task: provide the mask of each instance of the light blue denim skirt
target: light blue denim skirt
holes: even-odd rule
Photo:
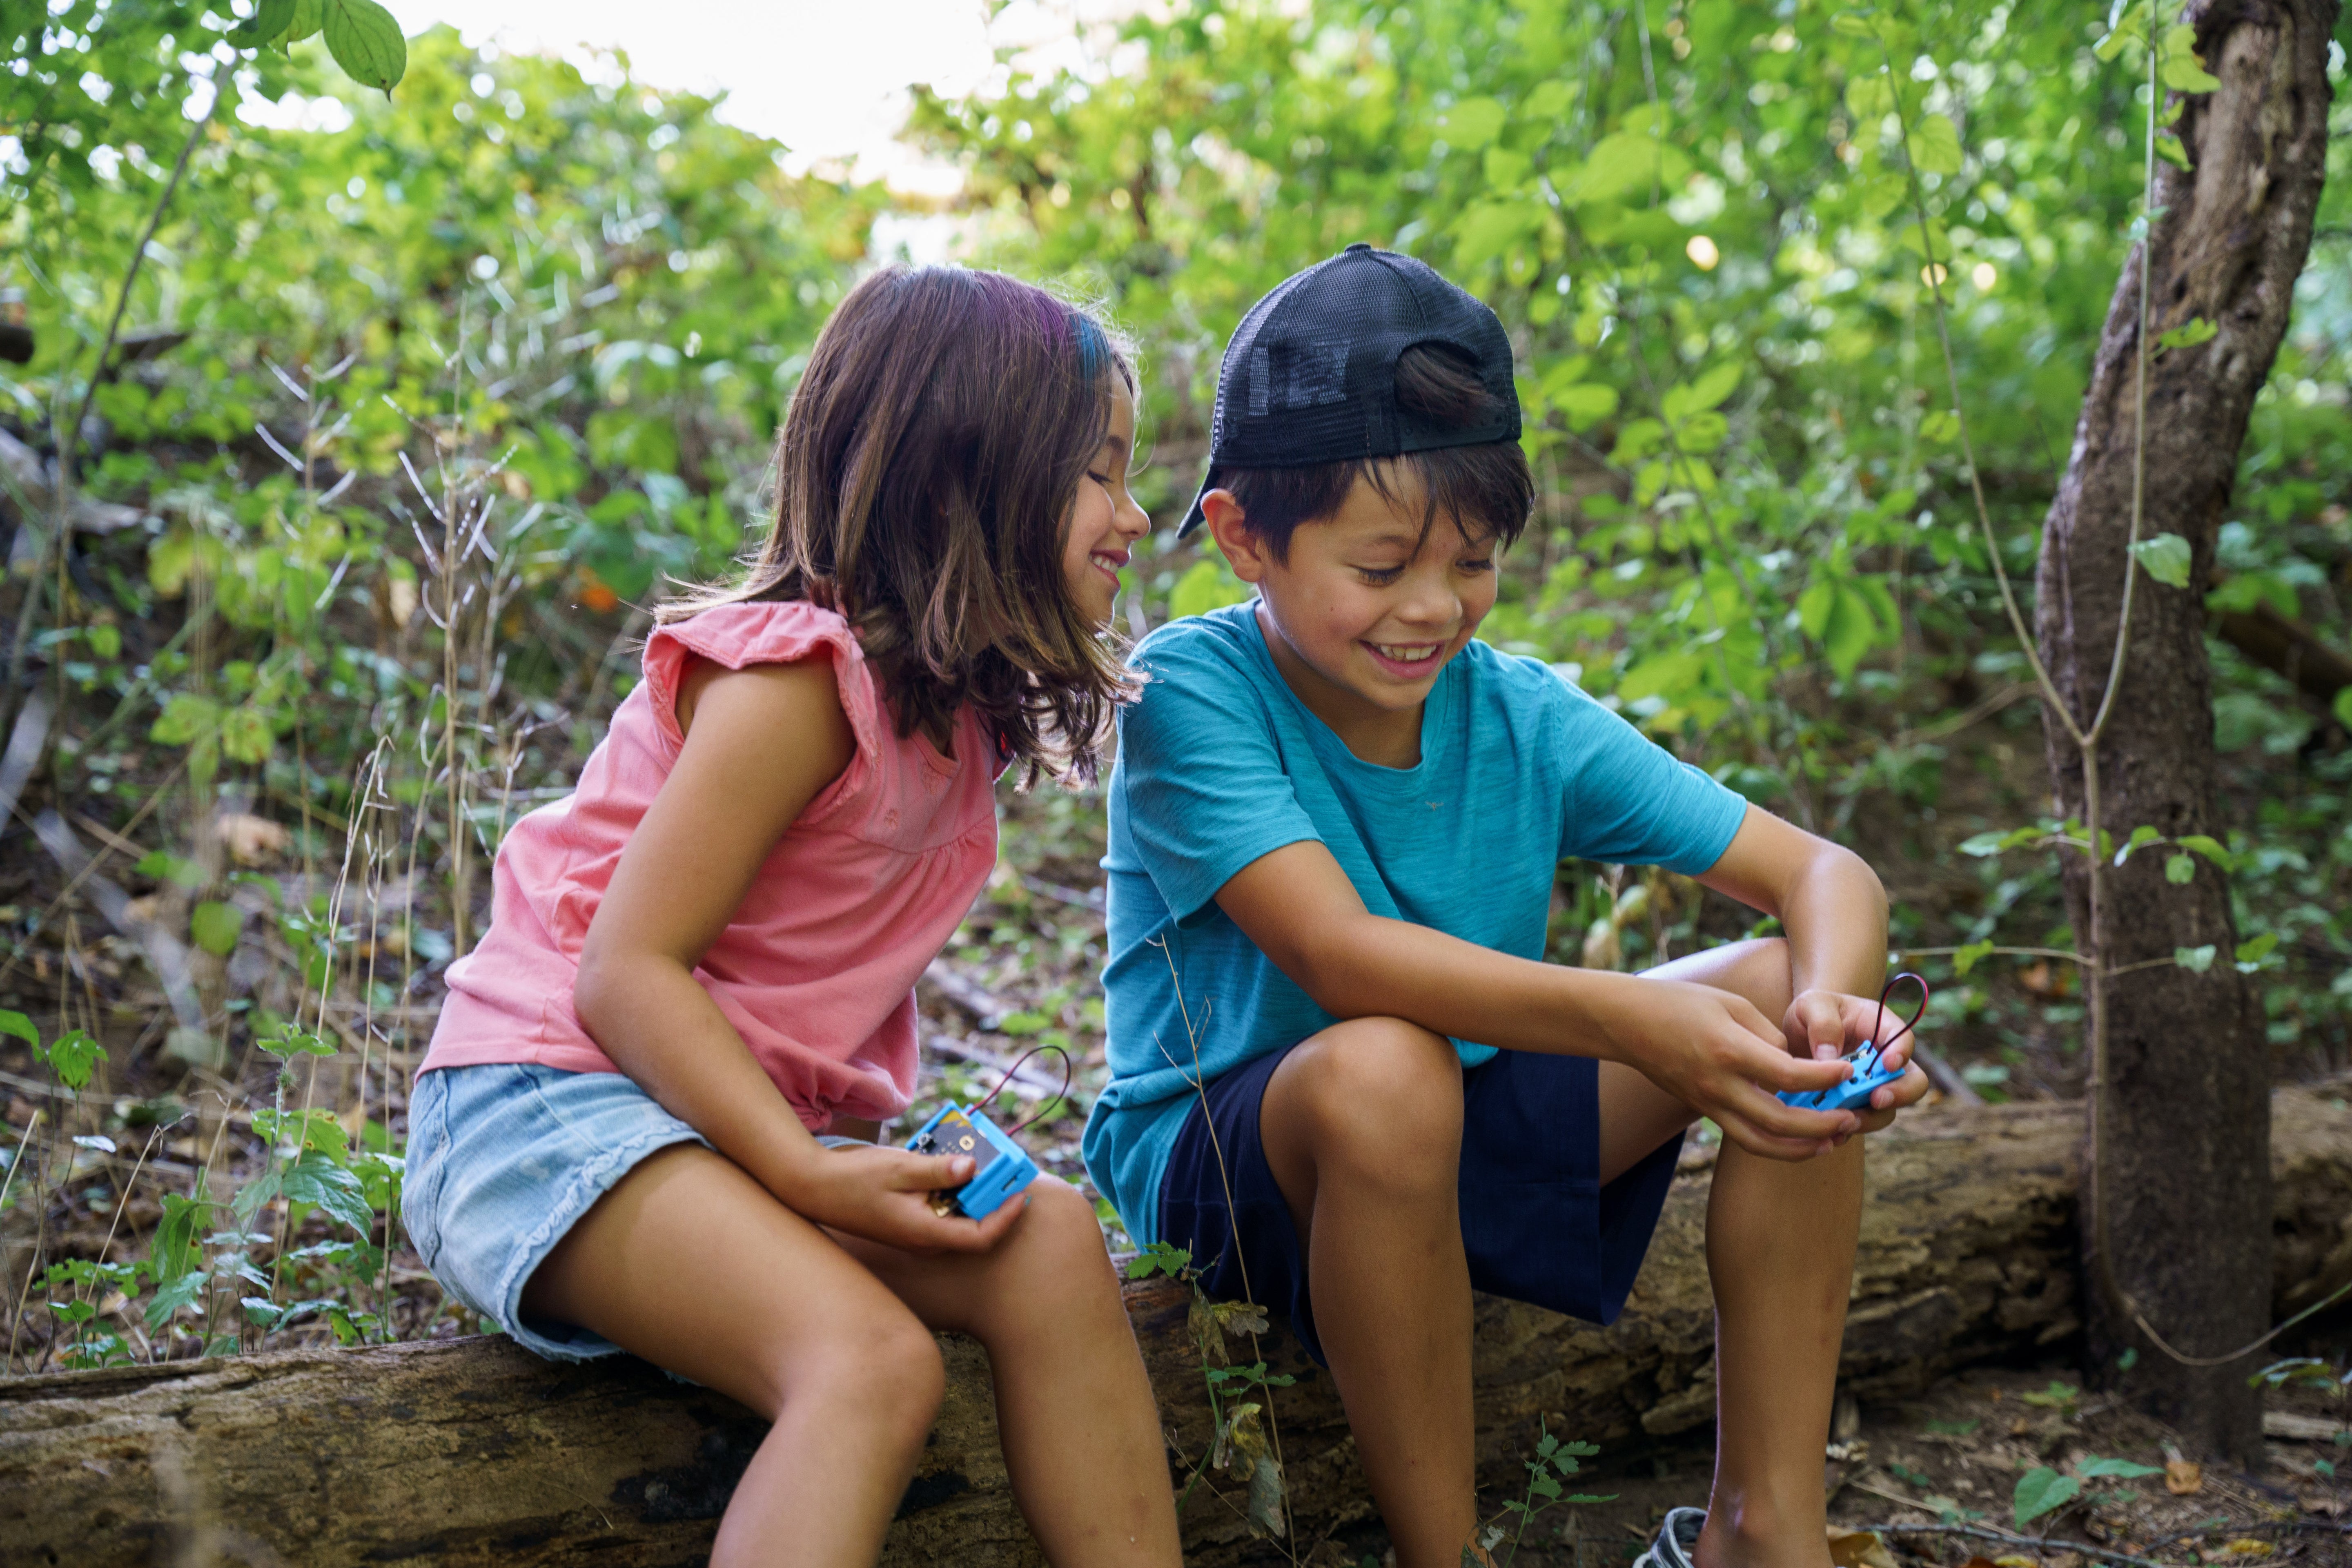
[[[522,1317],[520,1300],[529,1279],[579,1218],[633,1167],[658,1150],[687,1141],[709,1144],[690,1125],[671,1115],[625,1074],[562,1071],[531,1064],[488,1064],[437,1069],[419,1076],[411,1097],[403,1220],[423,1262],[448,1293],[531,1351],[555,1361],[581,1361],[616,1353],[619,1346],[578,1326]]]

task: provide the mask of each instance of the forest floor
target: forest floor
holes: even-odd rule
[[[1987,1568],[2095,1568],[2100,1562],[2352,1566],[2352,1449],[2339,1437],[2347,1416],[2305,1391],[2273,1391],[2265,1463],[2256,1471],[2210,1468],[2180,1496],[2160,1476],[2091,1482],[2070,1504],[2016,1530],[2011,1505],[2020,1477],[2042,1466],[2066,1472],[2095,1456],[2162,1467],[2170,1439],[2163,1426],[2082,1384],[2075,1363],[2059,1358],[2043,1366],[1975,1369],[1945,1380],[1912,1401],[1841,1410],[1843,1458],[1827,1467],[1838,1527],[1895,1529],[1838,1542],[1841,1568],[1888,1568],[1920,1562]],[[52,1255],[143,1257],[166,1190],[187,1192],[203,1169],[221,1193],[264,1168],[251,1110],[268,1102],[271,1063],[250,1051],[234,1070],[194,1074],[151,1046],[162,999],[131,955],[67,924],[62,944],[28,954],[3,1001],[33,1012],[44,1033],[67,1010],[68,982],[81,1016],[102,1019],[110,1055],[79,1098],[57,1089],[15,1039],[0,1042],[0,1135],[16,1147],[39,1110],[53,1135],[69,1126],[79,1142],[47,1174]],[[988,889],[919,992],[923,1051],[918,1108],[992,1085],[1032,1046],[1064,1046],[1074,1061],[1074,1092],[1023,1134],[1049,1172],[1083,1184],[1078,1145],[1086,1108],[1106,1076],[1101,1011],[1100,817],[1097,802],[1046,790],[1009,802],[1003,859]],[[1577,1484],[1611,1500],[1544,1514],[1517,1552],[1526,1568],[1617,1568],[1646,1542],[1668,1507],[1704,1502],[1712,1455],[1705,1431],[1591,1460]],[[2063,1098],[2068,1063],[2032,1037],[1998,1024],[1999,1007],[1938,1034],[1948,1058],[1996,1097]],[[395,1237],[384,1308],[394,1339],[473,1333],[481,1325],[446,1301],[403,1238]],[[415,1050],[364,1066],[340,1058],[324,1065],[311,1093],[401,1128]],[[9,1290],[13,1366],[19,1371],[47,1365],[53,1323],[37,1293]],[[1318,1568],[1359,1568],[1385,1551],[1376,1526],[1307,1545],[1297,1560]],[[193,1356],[202,1342],[192,1331],[150,1344],[136,1304],[103,1303],[142,1360]],[[1048,1056],[1024,1065],[1008,1090],[1007,1123],[1052,1100],[1061,1066]],[[299,1319],[247,1349],[288,1349],[332,1342],[324,1319]],[[17,865],[8,897],[47,903],[56,879]],[[415,1038],[427,1036],[437,982],[428,971],[412,989]],[[2352,1323],[2340,1318],[2300,1348],[2341,1359]],[[2048,1003],[2026,983],[2001,1004],[2014,1018]],[[326,1222],[314,1215],[295,1244],[327,1240]],[[1113,1249],[1127,1245],[1103,1205]],[[2063,1542],[2024,1547],[2002,1534]],[[1293,1561],[1269,1545],[1266,1563]]]

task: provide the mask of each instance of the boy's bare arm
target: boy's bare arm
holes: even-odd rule
[[[1219,905],[1280,969],[1328,1011],[1342,1017],[1396,1016],[1448,1035],[1514,1049],[1590,1056],[1628,1064],[1723,1127],[1728,1136],[1755,1152],[1787,1159],[1803,1159],[1884,1118],[1796,1110],[1773,1098],[1779,1090],[1822,1089],[1843,1079],[1843,1064],[1794,1057],[1787,1033],[1743,999],[1706,986],[1559,966],[1503,954],[1426,927],[1370,914],[1328,848],[1307,840],[1271,852],[1237,873],[1216,895]],[[1796,983],[1810,993],[1864,979],[1850,941],[1822,939],[1849,885],[1838,879],[1790,878],[1786,846],[1767,831],[1763,857],[1727,855],[1739,879],[1724,891],[1746,899],[1741,888],[1770,899],[1802,954]],[[1875,900],[1873,972],[1884,963],[1884,900]]]

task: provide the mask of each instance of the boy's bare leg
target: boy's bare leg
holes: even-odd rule
[[[1470,1346],[1473,1306],[1457,1208],[1463,1094],[1458,1058],[1446,1039],[1398,1019],[1367,1018],[1339,1023],[1294,1047],[1269,1080],[1260,1110],[1260,1137],[1273,1174],[1286,1196],[1306,1253],[1316,1324],[1370,1487],[1402,1568],[1458,1568],[1475,1523]]]
[[[1093,1208],[1073,1187],[1047,1176],[1029,1188],[1027,1210],[996,1247],[987,1253],[915,1256],[853,1237],[837,1237],[930,1327],[971,1333],[987,1348],[992,1370],[1001,1439],[1016,1500],[1049,1562],[1064,1568],[1120,1563],[1134,1568],[1179,1568],[1181,1561],[1170,1469],[1153,1394]]]
[[[1700,1568],[1827,1568],[1822,1466],[1863,1200],[1863,1140],[1855,1139],[1831,1153],[1795,1164],[1754,1155],[1727,1142],[1717,1156],[1708,1207],[1707,1257],[1717,1310],[1718,1399],[1717,1468],[1697,1556]],[[1602,1179],[1612,1179],[1694,1116],[1631,1068],[1601,1064]],[[1677,961],[1651,973],[1737,991],[1777,1021],[1789,1007],[1790,984],[1785,944],[1773,941],[1735,944]]]

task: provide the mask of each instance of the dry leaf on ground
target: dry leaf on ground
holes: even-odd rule
[[[1832,1524],[1827,1533],[1830,1554],[1836,1568],[1898,1568],[1883,1538],[1868,1531],[1848,1531]]]
[[[2164,1468],[2164,1479],[2167,1491],[2175,1496],[2194,1496],[2202,1491],[2201,1466],[2198,1463],[2185,1459],[2167,1458]]]
[[[289,848],[291,837],[289,829],[277,822],[247,813],[224,813],[215,820],[216,832],[233,859],[245,866],[261,865]]]

